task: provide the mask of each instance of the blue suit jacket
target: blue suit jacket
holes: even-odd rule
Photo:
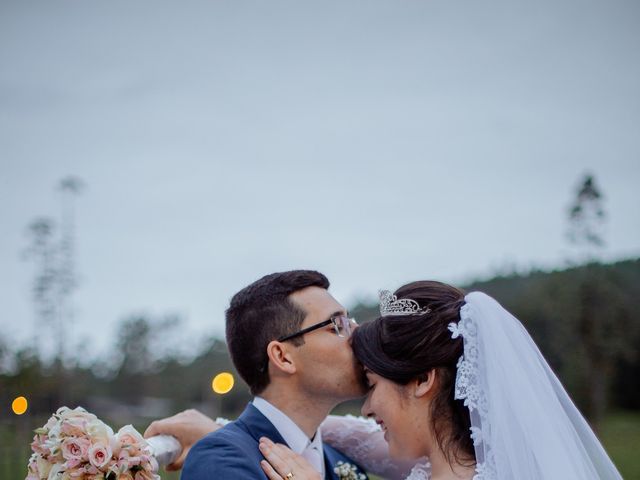
[[[213,479],[246,480],[263,479],[267,478],[259,464],[263,457],[258,448],[260,437],[264,436],[277,443],[286,444],[281,435],[267,418],[250,403],[239,418],[220,429],[206,436],[194,445],[187,456],[181,476],[181,480],[209,480]],[[333,470],[338,461],[347,462],[357,466],[360,472],[365,472],[350,459],[326,444],[323,444],[325,463],[325,480],[339,480]]]

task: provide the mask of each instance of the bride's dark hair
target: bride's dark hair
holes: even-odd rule
[[[430,311],[424,314],[398,316],[390,315],[378,318],[357,328],[352,335],[353,353],[362,364],[373,372],[400,385],[405,385],[415,379],[425,378],[429,371],[436,369],[438,389],[431,405],[431,427],[438,445],[450,463],[466,463],[475,459],[473,444],[470,434],[470,413],[461,400],[454,400],[454,392],[457,362],[463,352],[462,336],[452,340],[448,327],[449,323],[460,321],[460,307],[465,304],[463,291],[447,284],[433,281],[419,281],[405,285],[394,292],[398,299],[408,298],[414,300],[422,307],[428,307]]]

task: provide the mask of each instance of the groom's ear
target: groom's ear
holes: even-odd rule
[[[288,345],[282,342],[279,342],[274,340],[269,343],[267,347],[267,353],[269,360],[273,367],[282,372],[288,374],[292,374],[296,372],[295,364]]]
[[[434,368],[424,374],[421,374],[415,381],[415,388],[414,393],[415,397],[423,397],[427,395],[431,396],[435,393],[438,380],[438,369]]]

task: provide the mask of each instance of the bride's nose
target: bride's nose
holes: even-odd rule
[[[365,401],[361,409],[361,415],[365,417],[369,417],[374,415],[374,413],[370,406],[370,395],[366,395]]]

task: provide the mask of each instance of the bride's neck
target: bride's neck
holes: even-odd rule
[[[428,455],[431,466],[432,475],[431,480],[468,480],[472,479],[475,473],[475,465],[472,460],[462,463],[458,463],[454,458],[454,462],[450,464],[442,450],[436,446],[435,448],[432,448]]]

